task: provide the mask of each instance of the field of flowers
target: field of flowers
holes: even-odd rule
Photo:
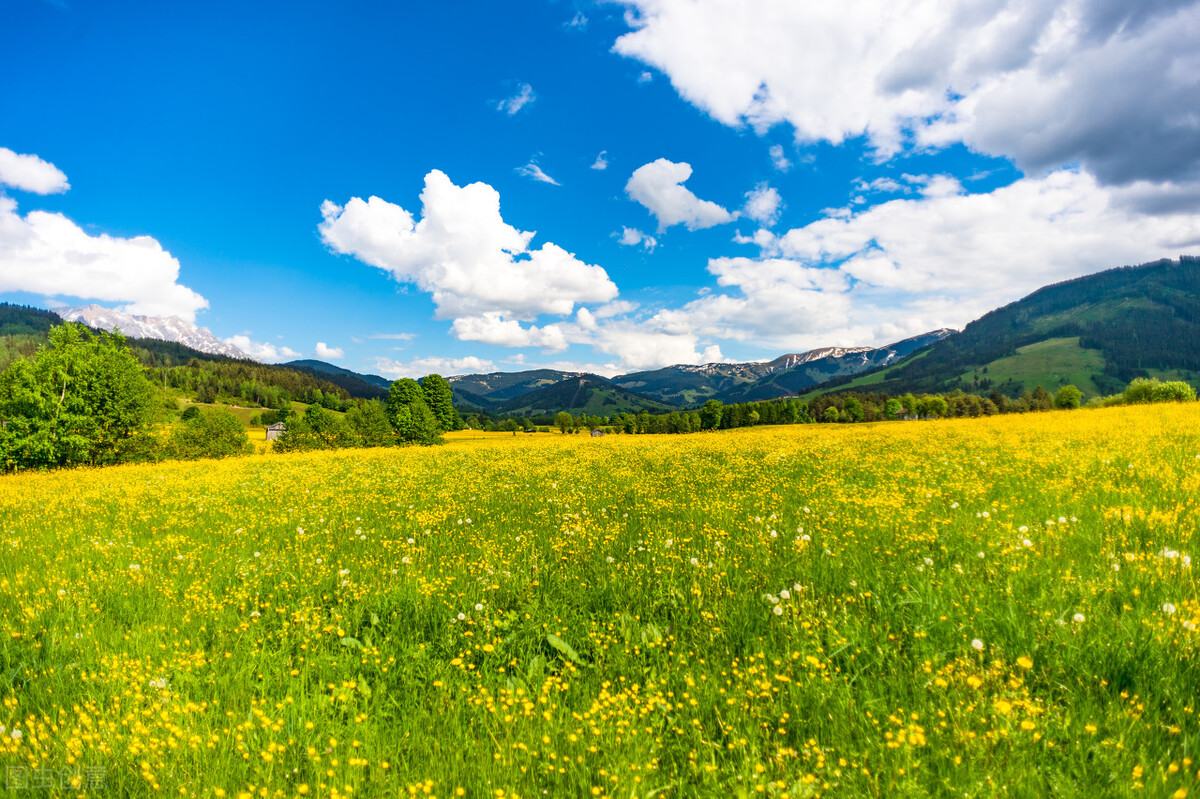
[[[0,478],[0,794],[16,796],[659,796],[1199,796],[1200,594],[1191,559],[1200,548],[1200,405],[1193,403],[941,422],[763,428],[687,436],[497,436],[426,449],[359,451],[127,467]]]

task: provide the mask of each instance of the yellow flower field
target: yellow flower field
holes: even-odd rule
[[[328,796],[996,796],[1200,796],[1199,594],[1195,570],[1200,486],[1200,406],[1195,403],[923,423],[762,428],[686,436],[451,436],[447,446],[122,467],[0,478],[0,789],[13,795]]]

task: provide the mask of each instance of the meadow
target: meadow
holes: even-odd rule
[[[452,436],[444,447],[281,455],[9,476],[0,482],[0,790],[6,795],[260,797],[291,796],[997,796],[1199,796],[1200,607],[1195,568],[1200,470],[1200,405],[1193,403],[929,422],[791,426],[678,436]]]

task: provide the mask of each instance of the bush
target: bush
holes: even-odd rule
[[[1124,401],[1129,404],[1173,401],[1178,402],[1195,401],[1196,397],[1195,391],[1188,383],[1181,381],[1161,381],[1156,378],[1135,378],[1127,387],[1123,395]]]
[[[199,410],[194,407],[187,409],[198,411],[184,421],[172,430],[169,447],[172,456],[180,459],[220,458],[251,453],[253,448],[248,439],[245,426],[232,412],[221,408]]]
[[[1061,387],[1056,394],[1054,398],[1054,407],[1060,409],[1077,409],[1081,406],[1082,393],[1078,388],[1073,385],[1068,384]]]

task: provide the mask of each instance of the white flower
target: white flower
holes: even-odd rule
[[[985,553],[981,551],[977,553],[978,557],[978,558],[983,559],[985,558]]]
[[[404,556],[401,560],[402,564],[408,564],[410,563],[410,559],[408,556]]]
[[[614,557],[610,555],[606,557],[606,558],[607,563],[611,563],[610,564],[614,562]]]
[[[1168,602],[1162,606],[1163,611],[1168,615],[1173,615],[1177,610],[1176,606]]]
[[[411,545],[415,543],[415,539],[410,537],[406,539],[406,542]]]
[[[1031,540],[1026,538],[1022,540],[1023,547],[1024,546],[1028,548],[1032,546],[1032,544]]]
[[[950,507],[956,510],[959,506],[960,507],[958,502],[953,502]]]
[[[303,528],[298,526],[296,529],[296,532],[301,535],[305,534],[304,533],[304,529]]]
[[[694,566],[698,566],[699,562],[697,558],[693,557],[691,558],[690,559],[690,564]]]
[[[770,531],[770,537],[775,540],[778,536],[778,535],[777,531],[773,530]]]
[[[261,616],[261,615],[260,611],[256,610],[255,610],[250,613],[251,617],[257,617]]]
[[[1082,623],[1086,621],[1086,619],[1084,615],[1080,613],[1075,613],[1072,620],[1076,623]]]
[[[986,510],[982,512],[981,516],[984,518],[990,518],[990,512]]]
[[[340,577],[341,576],[344,576],[350,573],[350,569],[340,569],[338,573]]]
[[[257,558],[261,556],[261,553],[257,551],[256,550],[253,554],[254,557]]]
[[[1185,554],[1181,556],[1180,561],[1181,565],[1185,568],[1189,568],[1191,564],[1191,560],[1190,556]]]
[[[457,620],[462,621],[466,619],[466,615],[465,614],[460,612],[456,615]]]
[[[801,540],[806,542],[811,541],[811,536],[807,534],[806,534],[802,536],[801,535]]]
[[[802,590],[802,585],[799,583],[794,583],[792,587],[794,591],[798,593]]]
[[[138,564],[130,564],[128,568],[131,570],[138,571],[142,567]]]
[[[934,561],[930,558],[924,556],[923,561],[927,566],[932,566]]]
[[[668,539],[666,540],[665,545],[668,549],[669,548],[673,546],[673,539]]]
[[[786,589],[784,589],[779,592],[779,597],[784,600],[790,599],[791,593]]]
[[[777,616],[781,616],[783,613],[783,607],[776,605],[773,609],[773,613]]]
[[[23,736],[22,730],[15,729],[10,733],[10,737],[14,740],[20,740]]]
[[[981,639],[976,638],[971,641],[970,645],[974,650],[979,651],[983,651],[984,645]]]
[[[1028,527],[1026,526],[1021,526],[1018,528],[1018,532],[1023,533],[1027,533],[1028,531]]]
[[[323,558],[315,558],[317,559],[315,561],[318,565],[323,563]]]
[[[1062,524],[1066,523],[1067,519],[1065,517],[1061,516],[1059,517],[1058,518],[1058,523]]]

